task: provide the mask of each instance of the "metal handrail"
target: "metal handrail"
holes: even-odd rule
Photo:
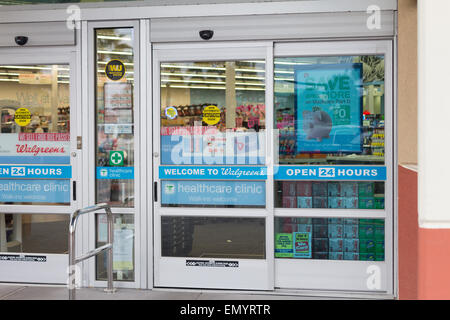
[[[74,266],[78,263],[101,253],[102,252],[107,250],[107,287],[104,292],[113,293],[116,291],[113,287],[113,215],[110,206],[104,202],[103,203],[77,210],[71,214],[70,218],[69,233],[69,287],[69,300],[75,300],[75,285]],[[106,244],[78,257],[75,256],[75,234],[77,222],[79,217],[84,214],[93,212],[104,209],[107,216],[107,244]]]

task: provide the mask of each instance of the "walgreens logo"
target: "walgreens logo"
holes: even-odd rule
[[[16,152],[19,154],[32,154],[36,156],[40,154],[64,154],[66,151],[64,147],[42,147],[38,145],[18,144],[16,144]]]

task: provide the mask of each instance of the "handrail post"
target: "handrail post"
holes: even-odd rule
[[[105,203],[100,204],[77,210],[71,214],[70,218],[69,233],[69,265],[68,272],[69,276],[68,280],[69,300],[74,300],[76,297],[76,284],[77,270],[75,267],[76,263],[80,262],[89,258],[95,256],[104,251],[107,250],[107,287],[104,292],[111,293],[115,292],[113,285],[113,250],[114,232],[113,228],[114,224],[113,215],[110,206]],[[76,249],[76,245],[75,237],[77,220],[80,215],[100,210],[104,209],[107,216],[107,244],[89,252],[77,258],[75,253]]]
[[[107,285],[107,289],[105,289],[105,292],[110,293],[114,293],[115,291],[113,287],[113,248],[112,246],[108,249],[107,254],[107,278],[108,276]],[[113,215],[110,208],[108,206],[105,210],[107,214],[107,222],[108,230],[107,235],[108,243],[113,243],[114,235],[113,225],[114,225],[113,219]]]

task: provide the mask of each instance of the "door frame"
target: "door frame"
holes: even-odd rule
[[[2,64],[21,65],[53,65],[58,64],[69,65],[70,71],[70,82],[69,86],[70,94],[70,147],[69,154],[72,171],[72,176],[70,180],[70,195],[71,203],[67,206],[29,205],[0,205],[0,210],[4,212],[16,214],[61,215],[69,215],[81,207],[82,201],[81,193],[82,183],[81,179],[82,163],[82,150],[77,149],[77,136],[81,136],[81,112],[79,94],[79,88],[80,80],[78,68],[79,64],[77,46],[66,47],[14,48],[0,49],[0,54],[2,57]],[[57,284],[66,284],[67,278],[68,258],[68,254],[58,254],[32,253],[37,256],[43,256],[47,257],[46,264],[42,269],[39,265],[30,266],[30,262],[0,262],[0,264],[4,263],[8,263],[5,274],[9,274],[8,279],[0,281]],[[74,200],[73,185],[74,181],[77,185],[76,196],[76,200]],[[81,244],[81,239],[77,238],[77,244]],[[81,235],[80,230],[76,233]]]
[[[382,270],[385,277],[382,282],[385,290],[364,290],[362,284],[353,288],[343,286],[343,281],[335,281],[338,286],[334,289],[327,289],[322,283],[332,278],[338,272],[344,276],[350,276],[356,274],[365,281],[371,275],[368,268],[374,265],[379,267],[382,263],[368,261],[364,262],[338,261],[316,260],[303,260],[287,261],[287,259],[276,259],[275,266],[275,277],[277,281],[280,276],[277,272],[281,268],[287,271],[292,271],[292,268],[307,270],[308,275],[317,274],[314,270],[321,266],[326,273],[323,278],[315,282],[303,279],[311,287],[301,288],[288,288],[276,282],[275,287],[280,290],[294,292],[306,292],[310,290],[343,292],[354,295],[356,291],[365,296],[381,296],[394,297],[397,279],[396,274],[397,256],[396,233],[397,220],[396,197],[397,193],[396,186],[397,175],[396,160],[396,118],[394,61],[394,42],[392,38],[387,39],[367,40],[332,40],[312,42],[308,41],[302,42],[276,42],[274,48],[274,58],[294,57],[341,56],[351,56],[383,54],[385,59],[385,165],[387,169],[387,178],[385,182],[385,208],[383,213],[379,210],[354,210],[346,209],[344,213],[334,209],[315,209],[311,210],[305,209],[305,213],[294,212],[290,209],[275,209],[275,217],[336,217],[385,219],[386,244],[385,249],[385,270]],[[286,284],[289,279],[282,279],[281,283]]]
[[[141,64],[145,59],[145,45],[141,42],[147,33],[143,27],[145,20],[107,20],[103,21],[82,21],[82,50],[83,61],[87,61],[83,66],[83,111],[85,116],[83,123],[83,136],[86,137],[83,146],[87,150],[85,159],[86,164],[83,176],[86,182],[85,192],[86,196],[84,206],[96,205],[96,165],[95,161],[96,135],[96,81],[97,69],[95,64],[96,56],[95,29],[134,28],[133,50],[134,56],[133,118],[134,122],[134,187],[135,205],[131,208],[111,207],[113,214],[134,215],[134,281],[114,281],[114,286],[118,288],[145,288],[147,284],[146,268],[147,264],[146,258],[147,254],[146,231],[144,227],[147,219],[146,190],[146,152],[145,139],[146,125],[142,121],[142,115],[145,111],[145,87],[146,81],[145,64]],[[80,221],[83,225],[83,247],[84,253],[96,247],[96,224],[95,213],[86,217],[84,221]],[[83,286],[107,287],[107,280],[96,280],[96,259],[92,258],[83,262]]]
[[[385,38],[356,40],[352,39],[331,39],[316,41],[285,41],[269,42],[265,41],[257,42],[232,42],[154,44],[149,44],[149,52],[152,56],[152,64],[149,69],[155,82],[149,86],[153,95],[153,106],[159,106],[160,85],[159,80],[159,67],[157,55],[158,50],[184,50],[179,55],[175,53],[171,61],[192,61],[191,56],[185,54],[186,50],[232,48],[237,48],[252,44],[267,44],[268,50],[266,68],[266,110],[273,113],[273,60],[275,56],[307,56],[330,55],[365,55],[383,53],[385,57],[385,114],[387,115],[385,143],[385,163],[388,173],[385,192],[388,205],[385,207],[386,217],[386,233],[390,233],[385,256],[385,263],[387,267],[385,282],[386,290],[381,292],[359,291],[353,289],[335,290],[329,290],[325,288],[317,288],[313,291],[315,295],[356,297],[355,296],[392,298],[396,296],[398,276],[397,271],[398,252],[397,245],[397,189],[396,148],[397,144],[396,123],[397,119],[396,114],[395,38]],[[273,208],[273,219],[278,216],[303,216],[306,214],[294,215],[285,209],[274,209],[273,190],[274,180],[269,177],[266,182],[267,194],[267,209]],[[159,107],[155,107],[152,114],[155,119],[152,139],[154,151],[159,152],[159,111]],[[272,277],[274,285],[274,291],[282,293],[311,294],[311,289],[289,289],[276,287],[275,281],[277,269],[275,260],[273,257],[274,264]],[[158,220],[156,212],[157,208],[152,208],[153,200],[149,200],[149,209],[155,211],[153,226],[149,220],[149,225],[154,235],[154,250],[156,251],[160,234],[156,229]],[[149,181],[148,189],[152,191],[153,181],[157,181],[157,165],[153,163],[153,151],[149,153],[149,165],[155,170],[154,179]],[[333,216],[341,216],[339,212],[324,211],[320,210],[307,215],[318,217],[322,214]],[[153,261],[155,269],[149,276],[156,274],[156,255],[151,253],[148,258],[149,262],[149,273]],[[378,212],[365,212],[365,216],[377,218],[385,216]],[[354,211],[344,215],[351,217],[361,217],[361,212]],[[206,55],[193,60],[209,60]],[[275,147],[271,145],[275,159],[277,155]],[[273,236],[269,241],[273,250]],[[282,50],[276,49],[281,46],[289,49]],[[273,256],[273,251],[266,257]],[[331,268],[335,262],[330,261]],[[273,121],[267,120],[267,124]],[[297,51],[300,47],[302,52]]]
[[[266,116],[266,167],[268,167],[268,161],[273,159],[269,132],[272,132],[273,124],[273,82],[272,63],[273,41],[250,41],[247,42],[184,43],[162,44],[153,44],[151,52],[152,56],[152,82],[153,122],[153,131],[152,142],[154,151],[149,159],[149,164],[153,170],[153,179],[149,181],[148,190],[153,190],[152,197],[155,195],[154,182],[158,182],[158,193],[160,196],[160,182],[158,170],[160,163],[160,76],[160,63],[169,62],[200,61],[215,61],[265,59],[266,89],[265,94]],[[266,209],[253,209],[215,208],[213,213],[200,213],[209,209],[193,208],[182,208],[182,213],[179,208],[161,208],[159,201],[153,201],[149,207],[153,209],[153,223],[152,227],[153,235],[153,255],[149,257],[149,266],[153,264],[153,287],[174,287],[165,285],[158,285],[158,277],[159,267],[157,259],[161,256],[161,242],[160,217],[164,215],[179,216],[188,214],[188,216],[223,217],[244,217],[264,218],[266,234],[265,259],[267,273],[264,284],[255,290],[273,290],[274,278],[273,233],[273,191],[273,180],[266,179]],[[186,258],[179,258],[169,257],[173,261],[182,264]],[[221,289],[216,286],[210,289]],[[233,260],[246,260],[244,259],[229,259]],[[244,290],[253,290],[252,287]]]

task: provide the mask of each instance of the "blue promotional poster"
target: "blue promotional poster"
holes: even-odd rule
[[[363,94],[362,63],[340,64],[332,65],[322,64],[299,66],[295,69],[296,124],[297,138],[297,152],[344,153],[362,153],[362,138],[361,134],[362,118],[362,100]]]
[[[176,205],[209,206],[214,206],[218,205],[223,206],[243,206],[264,207],[266,202],[266,190],[264,181],[187,181],[163,180],[161,183],[161,204],[164,206]]]

